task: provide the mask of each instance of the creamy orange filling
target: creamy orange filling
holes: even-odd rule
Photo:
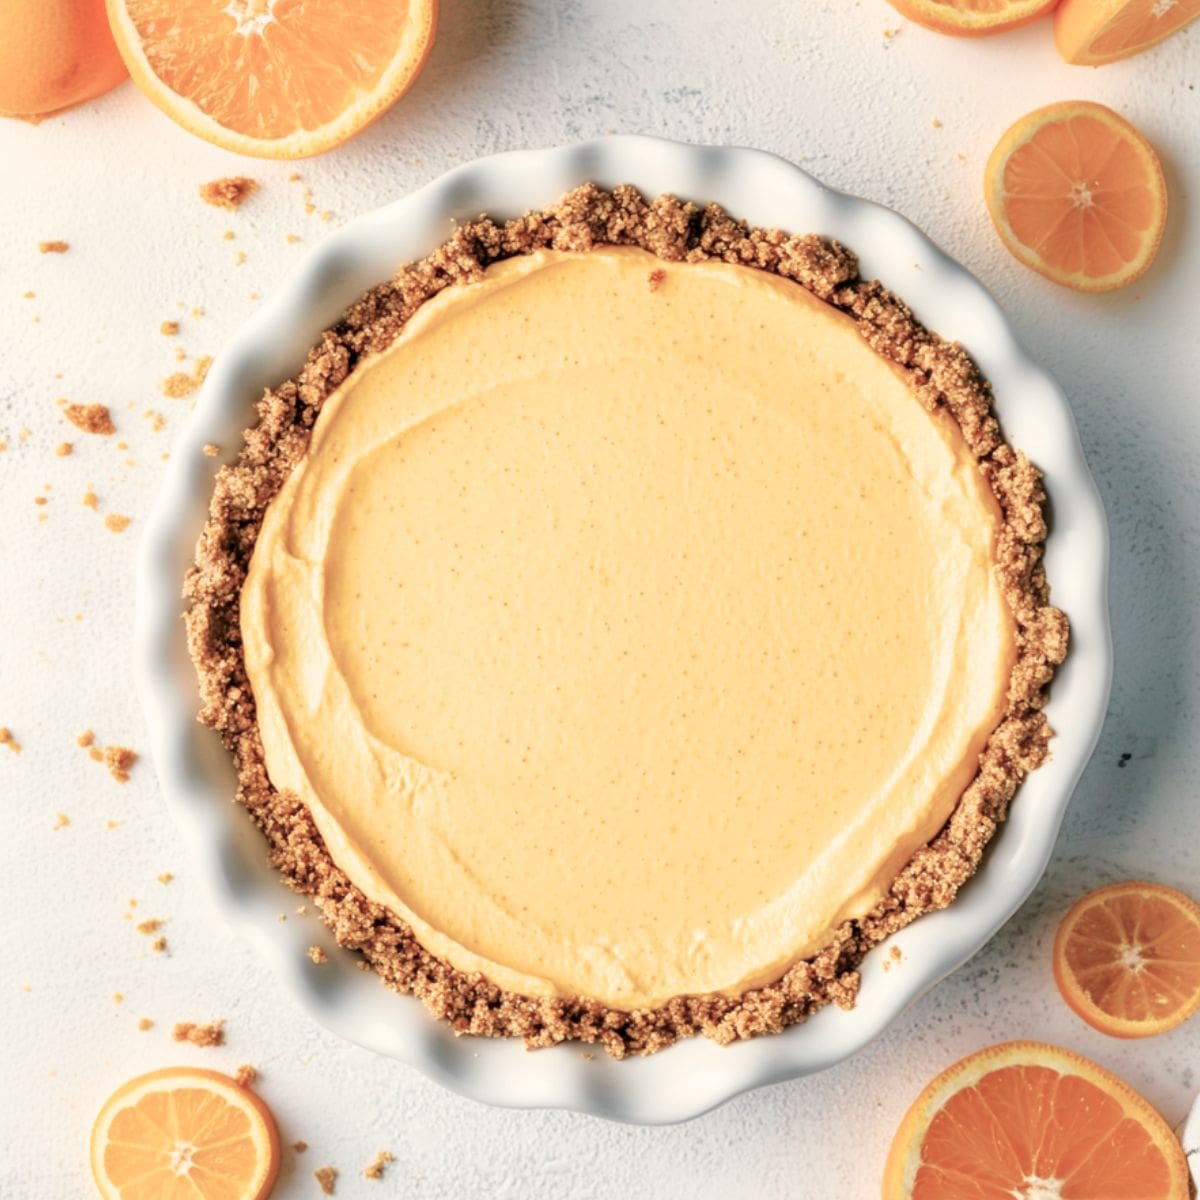
[[[577,256],[547,251],[503,262],[423,306],[391,349],[361,366],[324,406],[308,452],[268,511],[242,596],[242,633],[271,780],[306,801],[334,859],[369,897],[400,913],[428,949],[517,993],[589,996],[624,1009],[655,1005],[677,994],[746,990],[824,946],[839,923],[874,907],[907,859],[942,826],[975,771],[978,753],[1001,714],[1014,657],[1014,628],[993,565],[998,507],[952,419],[925,411],[894,369],[864,344],[848,319],[777,276],[722,263],[664,264],[641,250],[605,248]]]

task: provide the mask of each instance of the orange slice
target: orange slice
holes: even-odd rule
[[[900,13],[914,22],[937,32],[957,36],[976,37],[1002,33],[1034,21],[1053,9],[1057,0],[888,0]]]
[[[1097,1065],[1065,1049],[1037,1042],[1013,1042],[982,1049],[946,1069],[923,1090],[900,1124],[885,1165],[882,1192],[884,1200],[1140,1200],[1188,1200],[1188,1169],[1183,1151],[1168,1125],[1136,1091]]]
[[[1065,101],[1041,108],[1022,117],[1005,132],[986,163],[984,182],[986,203],[993,222],[1008,250],[1025,264],[1054,281],[1078,290],[1100,292],[1122,287],[1139,277],[1153,261],[1162,237],[1168,207],[1166,185],[1158,157],[1143,135],[1121,116],[1102,105],[1087,101]]]
[[[1100,889],[1083,897],[1069,911],[1058,928],[1053,951],[1054,976],[1065,1002],[1089,1025],[1114,1037],[1133,1038],[1151,1036],[1174,1028],[1200,1009],[1200,905],[1179,891],[1154,883],[1128,882]]]
[[[107,1100],[92,1126],[91,1167],[103,1200],[265,1200],[272,1190],[279,1167],[279,1137],[272,1115],[263,1101],[229,1077],[207,1070],[182,1067],[156,1071],[128,1081]]]
[[[1098,66],[1141,53],[1178,31],[1200,15],[1200,0],[1062,0],[1054,14],[1054,35],[1059,54],[1067,63]]]
[[[350,7],[342,0],[107,0],[109,18],[119,50],[135,82],[160,109],[185,128],[227,149],[245,154],[279,158],[301,158],[337,146],[383,114],[412,84],[427,57],[435,32],[437,0],[356,0]]]

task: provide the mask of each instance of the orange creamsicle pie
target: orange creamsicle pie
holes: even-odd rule
[[[695,1032],[723,1041],[780,1030],[828,1002],[853,1004],[862,954],[922,912],[948,904],[973,870],[1023,776],[1046,756],[1045,687],[1066,649],[1066,619],[1048,604],[1040,475],[1001,438],[985,384],[963,351],[923,329],[897,298],[858,277],[851,253],[815,238],[747,228],[716,209],[588,187],[506,226],[482,218],[358,302],[310,355],[299,377],[266,394],[238,462],[218,474],[211,516],[186,585],[190,645],[201,676],[204,720],[219,728],[240,772],[239,794],[268,836],[273,863],[390,985],[418,996],[462,1033],[522,1036],[533,1046],[579,1037],[619,1054],[652,1051]]]

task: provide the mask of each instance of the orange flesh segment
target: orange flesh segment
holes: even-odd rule
[[[334,120],[379,84],[411,15],[407,0],[384,3],[355,3],[352,19],[341,0],[129,0],[125,5],[141,39],[151,69],[169,89],[189,100],[216,122],[249,137],[266,140],[283,138],[299,129],[315,130]]]
[[[105,1169],[110,1178],[123,1180],[122,1200],[240,1200],[245,1194],[245,1180],[255,1176],[258,1157],[248,1118],[219,1095],[202,1088],[182,1088],[174,1091],[152,1092],[114,1117],[104,1151]],[[178,1174],[181,1156],[190,1164],[190,1170]]]
[[[955,1093],[929,1123],[911,1200],[1011,1200],[1015,1196],[1061,1196],[1063,1200],[1158,1200],[1171,1194],[1171,1171],[1164,1155],[1142,1124],[1127,1116],[1121,1104],[1089,1080],[1036,1065],[1013,1065],[989,1072],[976,1084]]]
[[[1080,115],[1044,125],[1010,156],[1004,170],[1005,212],[1015,236],[1035,250],[1044,261],[1063,272],[1100,276],[1112,274],[1138,257],[1159,205],[1148,183],[1144,162],[1131,143],[1095,117]]]
[[[1194,1004],[1200,987],[1200,925],[1175,904],[1154,895],[1123,893],[1101,901],[1084,910],[1071,929],[1064,945],[1064,960],[1081,991],[1100,1011],[1127,1021],[1156,1022]]]
[[[1103,56],[1120,53],[1151,44],[1166,37],[1200,14],[1200,0],[1133,0],[1120,10],[1112,21],[1094,38],[1089,49],[1092,55]]]

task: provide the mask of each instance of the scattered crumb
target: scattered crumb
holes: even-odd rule
[[[98,747],[91,747],[89,750],[89,756],[93,761],[102,762],[104,757],[102,750]]]
[[[36,298],[36,294],[33,290],[28,290],[23,293],[23,298],[27,299],[31,299]]]
[[[152,1027],[154,1023],[150,1018],[143,1016],[138,1019],[137,1028],[140,1031],[147,1031]]]
[[[201,199],[209,205],[235,211],[258,189],[258,183],[253,179],[241,176],[217,179],[200,185],[199,192]]]
[[[67,252],[69,249],[69,243],[61,240],[41,241],[38,246],[39,252],[43,254],[53,253],[60,254]]]
[[[151,945],[151,950],[155,953],[162,953],[166,951],[167,947],[167,940],[164,936],[160,936],[153,941]]]
[[[177,346],[175,350],[175,357],[176,361],[182,361],[186,359],[187,353],[185,349],[181,346]]]
[[[113,779],[119,783],[126,783],[129,778],[129,771],[138,759],[137,753],[130,748],[118,746],[109,746],[104,748],[102,754],[104,763]]]
[[[203,453],[209,457],[217,457],[220,453],[220,447],[212,443],[206,443],[203,447]]]
[[[105,525],[111,532],[118,533],[123,532],[131,522],[133,518],[117,513],[109,513],[105,518]]]
[[[163,923],[162,919],[156,918],[148,918],[139,923],[136,927],[137,932],[144,935],[149,935],[157,932],[162,927]]]
[[[303,1140],[296,1140],[291,1145],[294,1152],[299,1153],[305,1152],[308,1148],[307,1142]]]
[[[308,957],[313,963],[318,965],[325,964],[328,960],[327,955],[323,948],[317,945],[311,945],[308,950]]]
[[[117,992],[113,994],[112,998],[114,1003],[119,1005],[124,1002],[124,997],[122,993]]]
[[[92,746],[95,740],[95,735],[91,729],[87,729],[77,737],[77,745],[82,748],[86,748]]]
[[[943,124],[941,120],[935,117],[931,121],[931,127],[935,129],[939,129],[943,127]]]
[[[307,910],[307,904],[302,904],[297,907],[295,911],[297,915],[302,915],[306,914]]]
[[[967,156],[963,153],[960,152],[956,154],[956,158],[960,161],[964,162],[967,161]]]
[[[121,824],[120,820],[110,819],[106,821],[106,829],[111,830],[118,828]]]
[[[223,1028],[224,1019],[205,1024],[186,1022],[179,1022],[174,1027],[172,1035],[176,1042],[187,1042],[197,1046],[206,1048],[222,1046],[225,1040]]]
[[[93,510],[98,509],[99,498],[95,492],[89,489],[84,494],[82,501],[83,505]]]
[[[364,1169],[363,1174],[366,1179],[373,1180],[382,1179],[388,1164],[396,1161],[394,1154],[386,1150],[378,1152],[373,1162]]]
[[[258,1072],[256,1068],[249,1064],[240,1064],[237,1069],[234,1077],[236,1082],[243,1087],[250,1087],[258,1079]]]
[[[194,306],[191,310],[191,314],[194,319],[198,319],[203,318],[205,314],[205,310],[203,306]]]
[[[46,505],[48,502],[48,497],[39,495],[34,498],[34,503],[38,505]]]
[[[162,872],[157,876],[157,880],[161,885],[166,885],[173,881],[174,876],[171,872]]]
[[[247,261],[247,256],[245,251],[240,250],[236,253],[234,262],[236,266],[242,265]]]
[[[333,1195],[335,1191],[335,1184],[337,1173],[335,1168],[329,1165],[318,1168],[313,1174],[324,1195]]]
[[[20,754],[22,750],[22,746],[20,742],[16,740],[8,727],[0,727],[0,745],[7,746],[12,753]]]
[[[228,241],[234,240],[236,236],[234,229],[227,229],[223,235],[223,240]]]
[[[161,391],[167,397],[176,399],[183,398],[193,393],[203,383],[212,360],[210,356],[201,356],[195,360],[192,373],[176,372],[161,381]]]
[[[252,291],[248,293],[248,299],[253,300],[259,300],[259,293],[256,291]]]
[[[150,421],[153,432],[161,432],[166,425],[166,419],[161,412],[151,409],[147,409],[142,413],[143,417]]]
[[[107,436],[115,433],[116,429],[107,406],[99,403],[93,404],[69,404],[65,406],[64,413],[71,422],[83,432]]]
[[[63,457],[70,456],[73,452],[73,445],[69,442],[63,442],[58,444],[55,451],[56,456]]]
[[[67,827],[71,824],[69,817],[65,814],[61,812],[56,814],[55,822],[52,828],[57,831]]]
[[[164,320],[160,326],[160,333],[165,336],[176,336],[180,331],[180,325],[178,321],[172,320]]]
[[[292,172],[289,176],[289,182],[298,182],[301,180],[301,176],[299,172]]]
[[[899,946],[892,946],[889,952],[890,957],[893,961],[900,962],[903,956],[902,952]]]
[[[650,272],[648,278],[649,287],[651,292],[657,291],[665,280],[666,276],[666,271],[660,268]]]
[[[333,212],[329,210],[325,210],[320,215],[320,220],[323,222],[328,222],[332,220],[333,216]]]
[[[289,232],[286,236],[286,241],[290,244],[295,244],[301,240],[300,236],[294,233]]]

